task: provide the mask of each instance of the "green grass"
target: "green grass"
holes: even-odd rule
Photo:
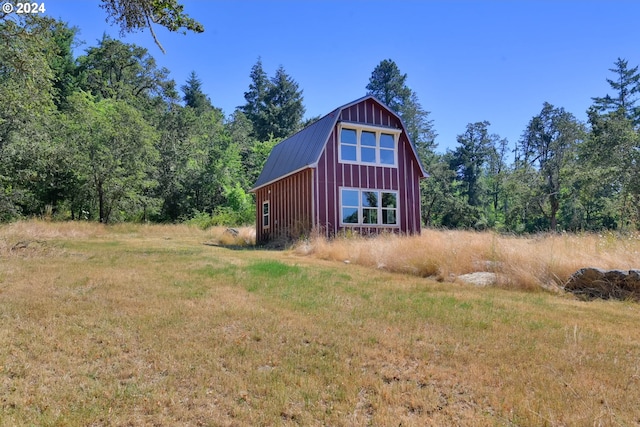
[[[177,226],[142,226],[110,227],[35,222],[0,226],[0,249],[13,247],[13,242],[36,238],[40,243],[19,253],[0,250],[0,426],[28,425],[69,426],[104,425],[461,425],[485,426],[636,425],[640,422],[640,336],[638,304],[609,301],[580,302],[567,295],[468,286],[383,271],[379,268],[316,260],[287,251],[234,250],[207,244],[212,237],[205,231]]]

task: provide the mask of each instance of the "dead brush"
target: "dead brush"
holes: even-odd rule
[[[583,267],[590,266],[608,269],[614,268],[625,269],[637,268],[640,257],[640,236],[636,234],[614,239],[610,234],[542,234],[531,236],[502,235],[492,232],[425,229],[420,236],[404,236],[392,234],[383,234],[375,237],[343,236],[329,240],[317,235],[295,245],[293,249],[295,253],[327,260],[343,261],[385,270],[433,278],[440,281],[452,281],[459,275],[475,272],[492,272],[500,275],[499,286],[524,290],[554,289],[563,285],[574,272]]]
[[[254,246],[256,240],[255,229],[251,227],[230,228],[226,227],[212,227],[207,231],[210,233],[212,242],[225,246],[234,246],[243,247]]]

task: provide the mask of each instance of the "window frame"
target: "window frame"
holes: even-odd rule
[[[338,162],[341,163],[398,168],[398,155],[399,137],[402,132],[401,129],[379,126],[366,125],[347,122],[340,122],[338,128]],[[342,138],[342,130],[352,130],[356,132],[356,143],[343,143]],[[356,160],[347,159],[343,159],[343,145],[356,148]],[[363,132],[375,133],[375,146],[362,144],[362,136]],[[372,162],[362,160],[362,156],[363,149],[368,150],[375,149],[375,160]],[[381,142],[383,134],[389,135],[393,137],[393,148],[386,147],[382,146]],[[386,151],[393,151],[393,163],[382,163],[382,154]]]
[[[262,202],[262,228],[265,229],[269,229],[271,224],[270,217],[271,210],[270,209],[270,200],[267,200]],[[265,211],[265,206],[266,208],[266,214]],[[266,223],[265,225],[265,221],[266,219]]]
[[[396,228],[400,228],[399,201],[399,191],[395,190],[346,187],[339,187],[339,222],[341,227],[373,227]],[[357,191],[358,207],[344,204],[345,197],[342,191]],[[357,223],[344,221],[344,208],[350,209],[357,208],[358,219]],[[364,193],[373,192],[377,193],[377,207],[367,206],[363,203]],[[383,193],[393,194],[395,197],[395,207],[392,208],[383,206]],[[377,223],[365,223],[364,209],[369,210],[375,210]],[[388,218],[389,212],[394,212],[395,224],[383,224],[384,217]]]

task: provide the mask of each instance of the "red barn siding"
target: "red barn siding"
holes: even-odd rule
[[[336,126],[331,134],[318,163],[315,186],[316,191],[314,201],[318,210],[315,216],[316,222],[327,236],[335,235],[343,227],[339,227],[340,215],[339,192],[341,187],[347,187],[398,191],[399,227],[379,226],[348,226],[362,234],[378,233],[384,230],[396,230],[411,234],[420,232],[420,205],[419,182],[421,170],[414,157],[406,135],[402,133],[399,138],[398,147],[398,167],[388,167],[340,163],[338,157],[338,134]],[[343,109],[339,119],[344,121],[401,128],[401,123],[394,115],[370,99],[350,107]]]
[[[312,169],[305,169],[301,171],[256,190],[256,239],[260,244],[269,240],[283,238],[295,238],[311,230],[313,223],[312,207],[314,203],[312,196],[313,191],[312,187],[313,175]],[[269,201],[270,207],[270,223],[268,228],[263,228],[262,215],[262,206],[265,201]]]
[[[399,134],[397,152],[397,167],[364,165],[348,163],[340,163],[338,158],[339,144],[338,125],[336,125],[331,132],[316,164],[296,173],[255,190],[257,207],[256,220],[257,241],[261,243],[274,239],[296,237],[303,233],[308,233],[314,227],[327,236],[333,236],[344,228],[352,229],[363,234],[378,233],[391,230],[411,234],[420,232],[420,200],[419,181],[423,174],[405,132]],[[398,226],[358,226],[340,227],[340,187],[397,191],[398,196]],[[342,121],[377,126],[396,128],[403,128],[401,121],[392,113],[370,97],[359,103],[340,109],[338,123]],[[270,227],[265,230],[262,225],[262,203],[267,200],[270,202]]]

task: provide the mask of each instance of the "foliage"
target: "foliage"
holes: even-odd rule
[[[184,94],[183,99],[186,106],[194,109],[199,112],[204,112],[213,108],[210,100],[202,91],[202,83],[195,72],[196,71],[192,71],[186,83],[181,88]]]
[[[101,0],[102,4],[101,6],[106,12],[110,20],[120,26],[122,34],[145,29],[149,29],[157,45],[164,53],[164,49],[157,38],[153,29],[153,24],[157,24],[166,28],[170,31],[180,31],[184,32],[188,30],[200,33],[204,31],[204,27],[197,21],[187,15],[184,11],[184,6],[176,0]]]
[[[260,57],[250,72],[251,83],[248,90],[244,95],[246,104],[240,108],[252,124],[254,137],[259,141],[265,141],[271,138],[281,139],[290,136],[301,128],[302,120],[305,110],[303,103],[302,91],[294,80],[287,74],[282,66],[278,68],[274,77],[269,80],[263,68]]]
[[[628,61],[620,58],[618,58],[615,63],[616,68],[608,69],[616,75],[616,79],[606,79],[613,90],[618,93],[613,97],[607,94],[603,97],[596,97],[592,98],[594,102],[593,106],[594,110],[601,114],[604,113],[621,112],[625,118],[632,121],[636,126],[640,125],[640,106],[636,105],[640,91],[640,73],[638,70],[638,66],[630,68],[628,66]]]
[[[422,159],[435,147],[434,139],[436,135],[433,129],[433,123],[428,117],[430,113],[423,109],[419,102],[417,94],[406,85],[407,74],[402,74],[394,60],[388,59],[380,62],[373,71],[366,87],[368,95],[373,95],[398,114],[402,119],[407,128],[410,139],[416,146]]]
[[[244,105],[227,117],[204,92],[204,84],[194,70],[180,87],[144,48],[105,36],[74,58],[77,29],[59,21],[35,15],[14,15],[0,23],[0,222],[35,216],[108,222],[125,221],[180,222],[196,217],[196,223],[234,225],[255,222],[254,198],[249,193],[276,143],[318,118],[304,118],[303,91],[281,65],[271,79],[264,70],[260,57],[252,68]],[[640,228],[640,72],[620,57],[611,69],[610,94],[593,98],[586,125],[577,122],[571,113],[547,103],[529,122],[515,146],[491,131],[487,120],[468,124],[457,139],[457,146],[445,154],[436,153],[434,125],[394,60],[383,60],[375,67],[365,88],[400,116],[429,178],[421,182],[422,221],[426,226],[525,232],[545,230],[632,230]],[[108,14],[127,31],[149,27],[154,18],[171,29],[187,28],[191,25],[177,1],[103,1]]]
[[[521,158],[517,159],[517,167],[526,169],[533,168],[537,173],[533,180],[529,182],[533,187],[532,201],[549,222],[549,228],[555,232],[557,228],[557,216],[562,200],[562,191],[568,163],[572,161],[577,146],[583,138],[583,132],[573,115],[560,108],[555,108],[550,103],[545,103],[541,112],[530,121],[518,147]]]
[[[170,100],[175,97],[175,82],[168,79],[169,70],[165,68],[158,68],[155,60],[145,48],[132,44],[127,44],[104,35],[97,46],[88,48],[85,55],[81,56],[77,59],[80,78],[80,88],[100,98],[113,98],[137,105],[146,111],[157,100]]]
[[[589,126],[579,123],[572,114],[545,102],[540,113],[531,119],[516,146],[513,164],[507,164],[509,141],[487,132],[488,121],[469,124],[466,132],[458,137],[458,146],[449,154],[428,156],[423,161],[431,176],[422,186],[422,210],[424,223],[431,226],[491,228],[503,231],[534,232],[545,230],[571,230],[636,229],[640,227],[640,128],[637,123],[637,95],[640,91],[638,67],[629,67],[627,61],[619,59],[611,70],[617,78],[607,80],[617,95],[592,98],[595,104],[588,110]]]
[[[157,152],[154,146],[156,135],[154,129],[145,121],[140,112],[131,106],[119,100],[105,99],[96,102],[90,94],[80,92],[72,96],[67,133],[67,137],[77,153],[77,170],[98,206],[99,222],[108,223],[111,218],[119,216],[119,212],[126,208],[129,212],[135,209],[143,210],[148,204],[148,195],[157,183],[149,177],[157,159]]]

